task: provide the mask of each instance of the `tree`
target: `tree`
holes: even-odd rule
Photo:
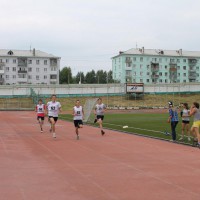
[[[85,77],[83,72],[78,72],[75,78],[77,84],[78,83],[85,83]]]
[[[107,74],[107,82],[109,83],[113,83],[114,81],[112,75],[112,70],[110,70]]]
[[[105,84],[106,83],[107,75],[106,71],[100,70],[98,70],[96,74],[96,83]]]
[[[94,70],[93,70],[89,72],[88,71],[85,77],[85,82],[89,84],[93,84],[96,83],[96,75]]]
[[[71,68],[69,67],[64,67],[60,72],[60,77],[59,75],[60,78],[59,83],[62,84],[68,84],[72,83],[72,75]]]

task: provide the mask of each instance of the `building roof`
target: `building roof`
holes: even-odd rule
[[[22,50],[6,49],[0,49],[0,57],[4,57],[8,56],[13,57],[36,57],[51,58],[61,58],[56,56],[55,56],[42,51],[33,49],[34,50]]]
[[[200,57],[200,51],[185,51],[181,49],[177,50],[171,50],[155,49],[145,49],[144,47],[142,48],[133,48],[129,50],[123,52],[119,52],[119,55],[118,55],[114,57],[113,58],[117,57],[121,55],[138,55],[161,56],[167,56],[190,57]]]

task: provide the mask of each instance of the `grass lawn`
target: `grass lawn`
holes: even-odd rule
[[[171,132],[170,124],[168,122],[167,124],[168,113],[159,114],[155,113],[154,114],[150,113],[118,113],[112,114],[108,113],[105,115],[104,126],[106,128],[108,128],[116,130],[123,131],[130,133],[135,133],[149,136],[161,138],[170,140],[172,136],[167,136],[163,133],[166,131]],[[181,132],[181,121],[180,121],[176,128],[177,132],[177,139],[179,139]],[[72,115],[60,115],[60,119],[61,118],[65,120],[72,121]],[[92,122],[88,122],[89,125],[97,126],[97,124],[93,124],[94,115],[90,118]],[[184,142],[188,143],[187,138],[186,139],[185,137]],[[123,126],[128,126],[128,128],[123,129]]]

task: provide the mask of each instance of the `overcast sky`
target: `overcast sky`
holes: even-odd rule
[[[6,0],[0,0],[0,49],[12,49],[29,50],[31,45],[31,47],[61,57],[61,69],[65,66],[71,66],[74,75],[79,71],[87,72],[92,69],[99,70],[97,69],[111,70],[111,57],[117,55],[119,51],[124,51],[136,47],[136,42],[139,47],[158,49],[169,49],[200,50],[200,0],[125,0],[121,1],[115,0],[14,0],[10,1]]]

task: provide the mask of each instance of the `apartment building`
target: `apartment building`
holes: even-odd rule
[[[200,51],[183,51],[182,49],[176,50],[149,49],[141,48],[135,48],[122,52],[112,58],[112,63],[113,79],[122,83],[130,82],[135,83],[133,82],[149,84],[156,83],[162,84],[167,83],[173,83],[200,82]]]
[[[57,57],[51,54],[46,53],[38,50],[32,49],[34,50],[10,50],[0,49],[0,84],[2,85],[21,84],[47,84],[45,85],[54,84],[59,84],[59,77],[60,61],[60,57]]]

